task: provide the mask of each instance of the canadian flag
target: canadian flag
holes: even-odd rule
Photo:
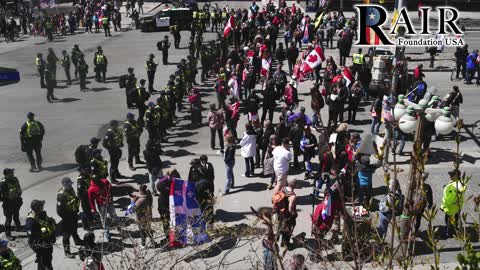
[[[262,76],[266,76],[269,70],[270,70],[271,62],[271,58],[262,58],[262,67],[260,71],[260,72]]]
[[[350,85],[354,80],[355,79],[349,68],[345,66],[342,73],[343,77],[346,81],[346,86],[349,87]]]
[[[303,63],[303,67],[302,70],[303,74],[307,74],[311,72],[324,61],[325,61],[325,57],[323,51],[320,46],[316,46],[315,49],[310,52]]]
[[[226,38],[230,33],[235,26],[234,19],[233,15],[232,17],[231,15],[224,29],[224,38]]]

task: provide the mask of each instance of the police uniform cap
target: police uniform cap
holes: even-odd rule
[[[38,200],[34,199],[34,201],[33,199],[30,206],[32,210],[37,210],[44,206],[45,202],[44,200]]]
[[[7,248],[8,246],[9,241],[1,239],[0,240],[0,247],[3,247]]]
[[[152,52],[149,56],[150,58],[154,58],[155,57],[153,53]]]
[[[37,53],[37,57],[42,57],[42,53]]]
[[[3,171],[4,176],[6,176],[13,173],[14,171],[14,169],[10,168],[5,168]]]
[[[126,70],[129,72],[133,72],[135,70],[131,67],[130,67]]]
[[[152,107],[156,105],[155,104],[154,102],[149,102],[148,105],[148,107]]]
[[[73,182],[69,177],[66,177],[62,178],[61,182],[62,186],[70,186],[74,183]]]
[[[157,98],[156,101],[158,103],[159,103],[163,100],[161,98]],[[163,91],[160,91],[160,94],[163,94]]]
[[[118,125],[118,121],[116,120],[111,120],[110,122],[110,126]]]
[[[101,139],[96,137],[92,137],[90,140],[90,143],[93,144],[98,144],[101,140]]]
[[[164,39],[168,39],[168,35],[166,35],[165,34]]]
[[[142,84],[146,82],[146,80],[145,79],[141,79],[140,82]]]
[[[27,118],[30,118],[34,116],[35,114],[31,112],[28,112],[27,114]]]
[[[134,118],[134,114],[130,112],[129,111],[126,115],[126,118],[129,119],[133,119]]]
[[[99,46],[98,45],[97,50],[102,50],[102,48],[103,47]]]
[[[79,47],[77,43],[76,45],[75,43],[74,48],[78,48]]]

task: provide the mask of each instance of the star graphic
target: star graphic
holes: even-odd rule
[[[375,14],[372,12],[373,13],[369,14],[369,18],[370,20],[374,20],[375,18]]]

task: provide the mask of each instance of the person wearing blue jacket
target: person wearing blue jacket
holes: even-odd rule
[[[359,203],[362,205],[367,205],[370,200],[373,174],[378,168],[382,166],[382,162],[381,160],[374,164],[370,164],[370,155],[362,155],[359,159],[357,166],[358,173],[357,174],[359,190]]]
[[[467,84],[471,84],[473,82],[471,82],[475,74],[475,72],[477,64],[476,60],[478,56],[478,50],[475,50],[467,56],[466,61],[466,65],[467,73],[466,82]],[[478,83],[478,78],[477,81]]]

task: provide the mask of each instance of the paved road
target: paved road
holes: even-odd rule
[[[157,61],[162,57],[155,47],[156,42],[166,33],[143,33],[136,31],[127,31],[113,34],[112,38],[106,38],[101,34],[80,34],[57,39],[51,43],[45,43],[42,38],[30,38],[14,46],[0,44],[0,63],[4,66],[19,69],[23,81],[17,84],[1,87],[2,95],[0,102],[0,168],[14,167],[24,189],[24,206],[21,211],[23,218],[27,213],[30,200],[34,198],[46,199],[48,213],[57,218],[55,211],[55,194],[60,185],[59,180],[65,175],[76,178],[73,152],[77,145],[87,143],[90,137],[102,134],[110,119],[123,119],[127,111],[123,89],[119,89],[116,80],[129,66],[133,67],[138,78],[145,78],[144,60],[150,52],[155,53]],[[51,104],[46,102],[44,89],[40,89],[33,58],[37,52],[46,53],[48,47],[52,47],[59,56],[62,49],[70,49],[77,43],[85,53],[90,66],[89,76],[93,75],[93,52],[98,45],[102,45],[109,62],[107,84],[98,84],[90,77],[88,86],[91,90],[85,93],[80,92],[78,84],[68,87],[61,80],[65,78],[60,66],[57,72],[61,88],[56,90],[56,96],[64,100]],[[184,114],[180,114],[180,120],[169,139],[170,143],[165,145],[166,155],[164,159],[166,167],[175,166],[186,178],[190,159],[201,154],[206,154],[214,165],[216,173],[216,190],[220,191],[224,184],[223,160],[209,148],[209,128],[190,129]],[[270,191],[264,191],[269,179],[240,177],[245,167],[239,155],[235,168],[236,184],[241,187],[232,194],[218,199],[217,208],[217,221],[229,225],[250,224],[255,220],[248,208],[270,206]],[[47,128],[43,150],[45,163],[43,172],[33,174],[27,171],[29,167],[25,155],[19,151],[18,131],[28,111],[34,111]],[[435,201],[439,203],[441,186],[446,182],[447,171],[452,167],[452,156],[448,151],[454,147],[452,140],[431,143],[435,153],[426,170],[432,173],[431,182],[435,189]],[[479,173],[477,160],[480,156],[478,145],[467,132],[462,132],[462,143],[461,150],[465,157],[462,167],[475,175],[469,189],[470,193],[478,192],[476,177]],[[301,181],[301,187],[298,191],[300,212],[295,233],[306,232],[309,238],[310,224],[309,217],[311,206],[309,182]],[[479,87],[460,85],[465,103],[460,112],[467,124],[479,121],[480,108],[476,106]],[[122,197],[145,180],[145,170],[129,171],[124,159],[121,164],[121,172],[132,177],[116,190]],[[437,86],[440,96],[445,95],[453,85],[449,80],[449,73],[433,72],[427,74],[427,84]],[[25,245],[24,238],[13,244],[17,252],[24,260],[25,269],[35,269],[31,252]],[[174,64],[159,67],[156,78],[155,89],[162,89],[175,68]],[[64,258],[59,238],[55,252],[55,269],[62,269],[66,266],[75,267],[80,262]],[[225,259],[228,263],[250,255],[248,248],[257,249],[259,244],[257,240],[252,247],[237,249]],[[368,109],[359,113],[360,124],[351,127],[365,134],[369,127]],[[310,113],[308,91],[312,82],[305,82],[299,87],[300,97]],[[177,63],[188,54],[186,49],[171,50],[170,63]],[[480,33],[467,33],[467,41],[474,47],[480,47]],[[206,103],[215,102],[213,90],[207,87],[202,89]],[[383,189],[383,177],[380,172],[375,175],[374,187],[377,191]],[[115,200],[119,210],[128,204],[128,198],[120,197]],[[454,260],[455,251],[442,254],[442,261],[447,262]],[[197,259],[190,263],[197,268],[203,268],[205,262]],[[230,7],[244,7],[248,2],[229,2]],[[188,34],[183,32],[181,47],[187,47]],[[221,251],[207,261],[216,261],[227,252]],[[447,241],[446,247],[454,249],[459,245],[453,241]],[[243,133],[244,117],[239,122],[239,134]],[[245,263],[234,266],[238,269],[250,268]],[[402,157],[400,161],[405,169],[408,158]],[[326,55],[336,55],[337,50],[327,50]],[[400,176],[403,185],[406,181],[406,172]],[[205,40],[214,38],[215,34],[207,33]],[[437,225],[443,224],[443,217],[438,216]],[[304,249],[296,249],[295,253],[305,253]],[[472,205],[468,204],[468,208],[472,211]],[[327,117],[323,111],[323,120]],[[410,149],[409,143],[406,150]]]

